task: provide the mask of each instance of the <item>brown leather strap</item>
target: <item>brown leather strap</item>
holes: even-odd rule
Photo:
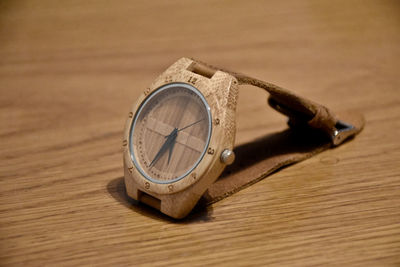
[[[289,117],[290,128],[282,132],[268,135],[258,140],[235,148],[236,159],[234,164],[227,167],[221,176],[207,191],[203,197],[203,202],[210,204],[228,196],[259,181],[280,168],[303,160],[328,148],[339,145],[349,138],[354,136],[361,131],[364,125],[363,117],[353,112],[336,115],[324,106],[297,95],[284,88],[238,73],[215,67],[193,59],[194,63],[190,66],[190,70],[201,75],[211,78],[217,70],[228,73],[236,78],[240,84],[247,84],[256,86],[264,89],[270,93],[268,102],[273,108]]]
[[[325,135],[309,127],[291,127],[283,131],[270,134],[251,142],[235,147],[234,151],[236,155],[236,159],[234,163],[226,168],[218,180],[208,188],[207,192],[203,196],[202,202],[208,204],[214,203],[259,181],[281,168],[306,159],[312,156],[332,147],[332,143],[327,139]],[[363,127],[364,121],[362,116],[352,111],[347,113],[340,113],[339,116],[353,125],[356,130],[355,134],[359,133]]]
[[[290,125],[299,124],[307,124],[312,128],[320,130],[328,135],[334,145],[338,145],[344,141],[349,137],[355,134],[355,130],[348,124],[337,118],[329,109],[324,106],[307,99],[299,96],[288,90],[273,84],[259,80],[243,74],[216,67],[203,62],[192,59],[195,63],[191,65],[191,71],[201,74],[207,77],[211,77],[218,70],[228,73],[236,78],[240,84],[249,84],[263,89],[270,93],[269,103],[273,108],[282,113],[290,117]]]

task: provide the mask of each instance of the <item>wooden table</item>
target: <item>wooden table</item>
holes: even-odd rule
[[[1,1],[0,9],[0,266],[114,265],[266,265],[321,266],[330,265],[391,266],[400,264],[400,28],[400,6],[398,1],[195,1]],[[351,142],[284,169],[224,200],[190,215],[185,221],[174,221],[149,208],[131,202],[124,192],[122,161],[122,130],[131,105],[145,87],[170,64],[182,56],[193,57],[252,75],[288,88],[336,110],[353,109],[364,114],[367,124],[363,132]],[[249,142],[260,136],[287,128],[285,118],[266,106],[266,92],[244,85],[241,90],[237,116],[238,123],[237,144]]]

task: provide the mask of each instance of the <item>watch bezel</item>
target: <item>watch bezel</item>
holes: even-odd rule
[[[207,101],[207,100],[199,90],[191,84],[179,82],[172,82],[161,86],[156,89],[149,94],[140,105],[133,117],[130,129],[129,138],[128,140],[131,159],[137,169],[143,177],[152,182],[158,184],[171,184],[183,179],[193,171],[199,164],[203,158],[207,151],[211,137],[212,133],[212,120],[211,109]],[[193,92],[201,99],[202,103],[205,107],[207,113],[208,123],[208,130],[206,142],[205,146],[198,160],[185,172],[180,176],[174,179],[170,180],[158,180],[153,177],[150,177],[143,169],[141,165],[138,161],[135,154],[135,150],[132,141],[138,117],[149,102],[155,97],[159,94],[165,91],[177,87],[182,87]]]

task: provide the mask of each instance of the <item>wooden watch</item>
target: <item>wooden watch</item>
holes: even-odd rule
[[[325,135],[327,142],[312,150],[319,151],[325,148],[338,145],[361,130],[363,126],[362,117],[352,118],[348,120],[339,119],[325,107],[298,96],[283,88],[237,73],[225,70],[189,58],[181,58],[160,75],[141,95],[133,106],[126,123],[123,142],[124,175],[127,194],[134,199],[147,204],[174,218],[183,218],[190,212],[202,196],[212,203],[243,188],[256,181],[260,177],[244,177],[231,182],[215,183],[224,168],[236,159],[233,150],[236,129],[235,124],[235,113],[237,102],[239,84],[250,84],[265,89],[270,93],[269,104],[277,110],[289,116],[289,125],[294,127],[301,125]],[[292,153],[269,165],[266,174],[276,167],[302,160],[313,153],[294,158]]]

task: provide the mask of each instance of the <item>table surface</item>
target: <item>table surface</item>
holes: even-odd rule
[[[144,264],[164,265],[181,264],[201,265],[214,264],[239,265],[380,265],[388,266],[400,264],[400,75],[400,6],[398,1],[231,1],[44,1],[1,1],[0,6],[0,258],[1,266],[24,265],[121,265]],[[352,141],[272,174],[265,179],[207,208],[194,212],[185,220],[175,221],[145,206],[132,203],[125,194],[122,159],[122,131],[131,105],[143,90],[168,66],[182,56],[193,57],[238,71],[281,85],[338,111],[351,109],[364,114],[367,124],[362,133]],[[286,118],[266,106],[266,91],[244,85],[240,91],[237,113],[237,145],[286,128]]]

